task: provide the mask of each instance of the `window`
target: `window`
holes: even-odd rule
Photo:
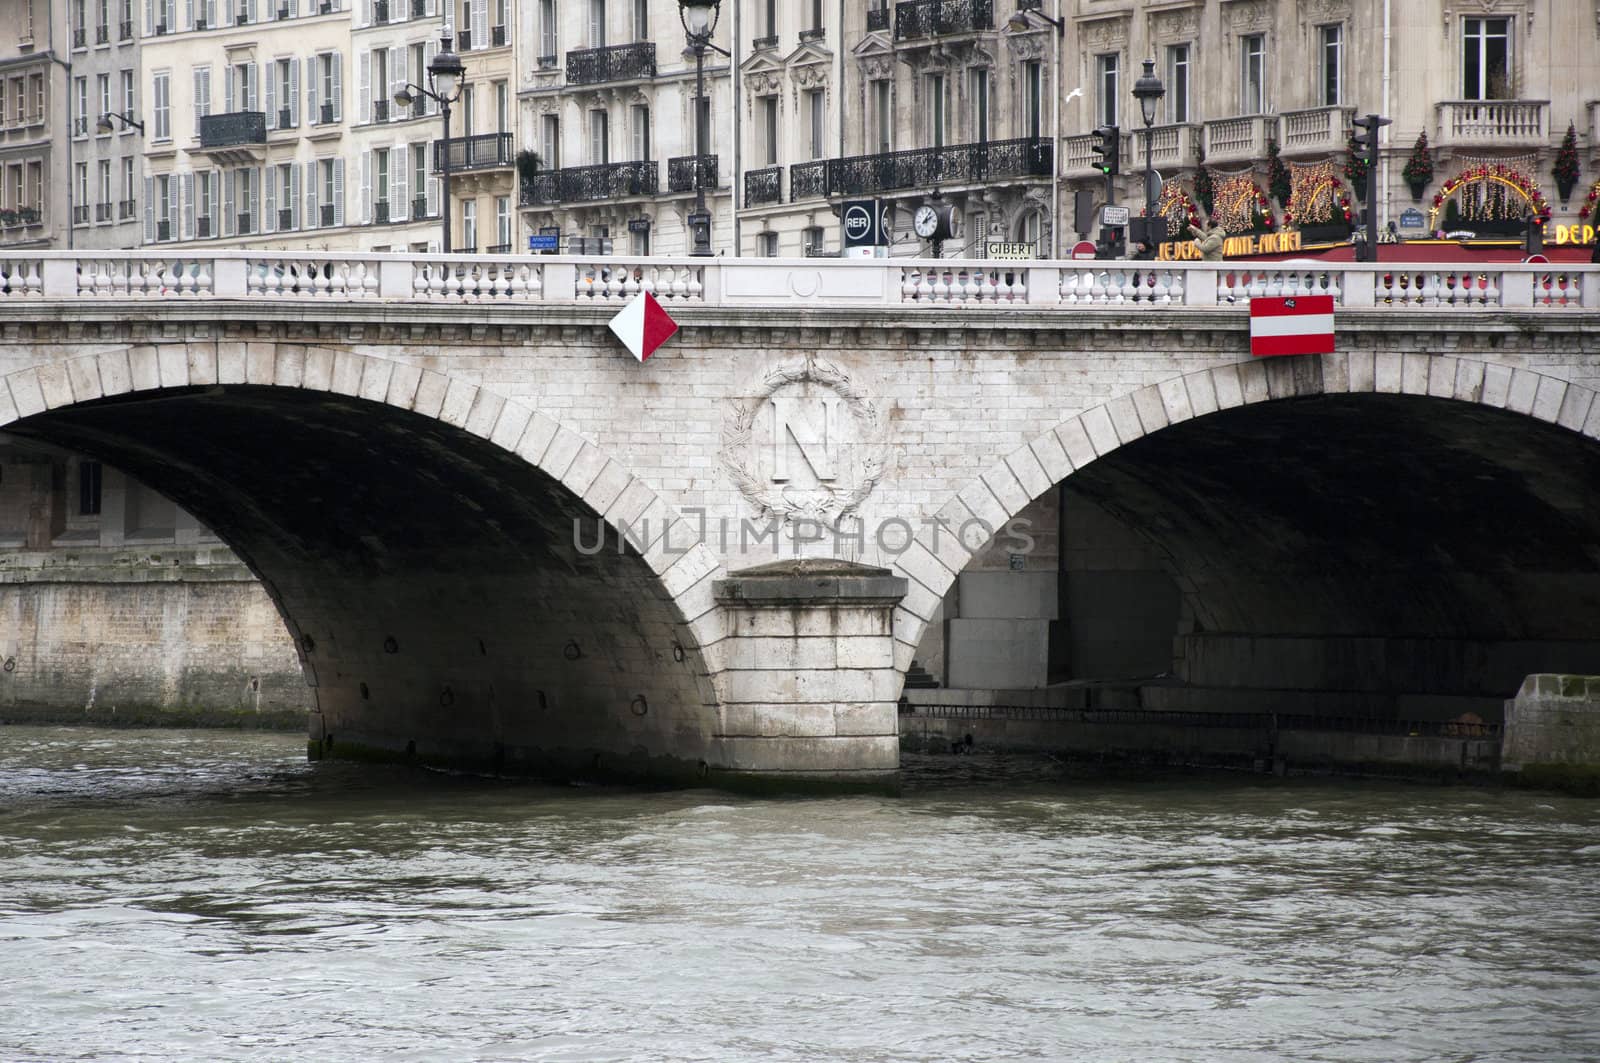
[[[330,226],[342,224],[342,191],[339,170],[341,161],[328,159],[319,161],[320,172],[319,191],[320,217],[317,223],[323,226]]]
[[[650,110],[647,105],[633,105],[630,109],[632,135],[633,159],[645,162],[651,158],[651,133]]]
[[[131,156],[122,160],[122,207],[119,211],[119,220],[125,220],[133,216],[132,205],[135,199],[135,174],[134,160]]]
[[[990,138],[990,105],[989,96],[990,80],[988,68],[972,68],[969,72],[969,101],[972,111],[970,127],[973,141],[979,143],[986,143]]]
[[[589,0],[589,25],[588,34],[590,48],[606,47],[606,5],[605,0]]]
[[[778,258],[778,234],[774,232],[764,232],[758,234],[759,252],[761,257]]]
[[[1265,37],[1259,33],[1240,37],[1241,53],[1241,95],[1240,106],[1242,114],[1259,114],[1265,112]]]
[[[99,196],[98,201],[102,207],[101,216],[96,220],[110,220],[110,208],[113,201],[112,173],[110,160],[99,160],[98,165],[98,176]]]
[[[120,72],[121,78],[121,90],[122,116],[130,120],[134,120],[136,107],[134,70],[125,69]],[[131,131],[128,126],[123,126],[121,132],[125,134]]]
[[[171,140],[170,118],[171,114],[170,89],[170,73],[163,71],[154,74],[152,83],[153,91],[153,116],[154,124],[153,139],[157,141]]]
[[[926,138],[928,146],[937,148],[944,146],[947,129],[945,75],[934,73],[925,76],[927,133]]]
[[[1169,124],[1186,123],[1190,121],[1190,45],[1186,43],[1166,47],[1166,73],[1167,93],[1165,98],[1166,118]]]
[[[508,83],[503,80],[494,83],[496,107],[496,131],[503,134],[510,132],[510,116]]]
[[[1342,101],[1343,33],[1342,23],[1318,26],[1319,52],[1319,102],[1322,107],[1338,106]]]
[[[807,227],[802,233],[803,254],[808,257],[814,257],[822,255],[825,250],[825,243],[824,230],[820,227]]]
[[[472,84],[466,84],[461,88],[459,109],[462,119],[462,136],[469,138],[475,135],[476,129],[475,115],[476,109],[475,105],[476,89]]]
[[[88,77],[76,77],[74,81],[74,103],[76,108],[73,123],[73,136],[86,136],[88,132]]]
[[[34,74],[29,78],[32,113],[34,121],[43,121],[45,113],[45,82],[43,74]]]
[[[823,15],[824,7],[823,0],[811,0],[811,19],[809,28],[813,31],[819,33],[824,27]]]
[[[299,103],[299,88],[298,61],[291,59],[279,59],[272,64],[270,78],[275,83],[276,124],[278,128],[291,128],[298,125]],[[268,128],[272,128],[272,119],[269,118]]]
[[[651,232],[647,226],[635,227],[631,222],[629,231],[630,239],[630,254],[637,256],[647,256],[651,254],[650,247]]]
[[[609,117],[607,112],[603,110],[590,111],[590,163],[595,164],[609,164]]]
[[[373,182],[374,206],[373,221],[380,224],[387,223],[390,217],[390,149],[378,149],[373,152]]]
[[[371,119],[374,123],[389,120],[390,92],[389,50],[385,48],[375,48],[370,51]],[[463,111],[467,116],[465,121],[470,126],[470,85],[462,89]]]
[[[557,23],[555,5],[555,0],[540,0],[539,8],[540,14],[540,56],[555,57],[558,53]]]
[[[1511,38],[1510,34],[1511,20],[1507,18],[1479,18],[1463,17],[1462,99],[1473,100],[1506,99],[1512,96]]]
[[[198,238],[209,238],[218,235],[216,226],[213,220],[216,212],[215,171],[196,174],[194,210],[197,216],[195,234]]]
[[[478,246],[477,237],[476,200],[467,199],[462,204],[462,246],[456,250],[468,253],[476,252]]]
[[[1097,112],[1099,125],[1119,125],[1120,103],[1120,54],[1105,54],[1096,57]]]
[[[506,196],[496,197],[496,244],[509,251],[512,240],[512,219],[510,203],[510,197]]]
[[[763,165],[769,167],[778,165],[779,157],[779,136],[778,111],[779,98],[775,96],[764,96],[759,99],[762,119],[762,135]]]
[[[558,115],[548,114],[541,117],[541,142],[544,168],[549,169],[559,169],[561,165],[560,160],[560,119]]]
[[[873,117],[876,133],[875,152],[881,154],[892,152],[893,135],[892,82],[886,79],[872,81]]]
[[[82,162],[75,164],[76,177],[75,184],[75,223],[79,218],[84,222],[88,221],[89,204],[90,200],[89,193],[88,164]]]
[[[317,69],[318,73],[318,119],[320,123],[336,123],[342,121],[342,86],[341,53],[331,52],[318,55]]]
[[[826,100],[824,90],[809,90],[806,94],[809,122],[809,134],[810,156],[813,160],[827,157],[826,132]]]
[[[433,212],[429,205],[427,190],[429,186],[427,147],[427,143],[419,143],[411,146],[411,177],[410,186],[412,191],[413,203],[410,212],[413,218],[429,217]]]
[[[112,109],[111,79],[109,74],[104,73],[97,76],[97,116],[109,113]]]
[[[633,36],[634,41],[647,41],[649,37],[649,7],[648,0],[633,0],[632,6]]]
[[[777,10],[777,0],[765,0],[764,7],[764,13],[765,37],[774,38],[778,35]]]
[[[78,467],[79,504],[78,509],[79,515],[98,515],[101,511],[102,479],[102,463],[90,461],[80,461]]]
[[[1023,63],[1022,72],[1022,135],[1031,138],[1039,138],[1042,132],[1043,78],[1042,63],[1038,60],[1028,60]]]

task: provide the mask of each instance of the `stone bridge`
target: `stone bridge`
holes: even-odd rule
[[[413,257],[219,252],[196,259],[134,253],[0,255],[0,429],[101,457],[172,497],[236,548],[277,602],[315,696],[310,742],[319,753],[673,777],[781,776],[874,781],[898,766],[897,705],[910,670],[963,690],[1070,691],[1085,704],[1112,688],[1148,707],[1253,710],[1290,701],[1298,710],[1427,719],[1494,710],[1532,672],[1600,671],[1600,268],[1158,264],[1135,269],[1107,264]],[[1338,354],[1251,361],[1247,304],[1256,296],[1333,293]],[[683,329],[649,362],[637,364],[608,333],[607,322],[642,286],[655,292]]]

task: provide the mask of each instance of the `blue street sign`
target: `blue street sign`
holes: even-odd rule
[[[559,249],[559,235],[529,234],[528,239],[528,248],[529,252],[548,251],[555,251]]]

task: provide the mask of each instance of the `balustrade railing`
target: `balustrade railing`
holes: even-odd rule
[[[897,40],[919,37],[965,33],[989,30],[993,28],[993,0],[901,0],[895,5],[894,36]]]
[[[782,166],[775,166],[746,172],[744,176],[744,206],[756,206],[782,202]]]
[[[566,60],[566,81],[575,86],[616,81],[653,78],[656,74],[656,50],[654,42],[637,42],[621,45],[567,52]]]
[[[656,161],[648,160],[594,165],[546,171],[522,179],[520,191],[521,206],[573,202],[587,202],[624,197],[656,195],[659,190],[659,167]]]
[[[1341,107],[1324,107],[1314,109],[1286,112],[1281,115],[1281,147],[1285,154],[1313,154],[1344,151],[1352,128],[1353,108]]]
[[[1436,104],[1438,123],[1437,144],[1441,146],[1459,145],[1530,146],[1547,147],[1549,139],[1549,101],[1515,100],[1483,100],[1479,101],[1447,101]]]
[[[299,298],[552,302],[624,300],[643,290],[684,302],[739,306],[948,307],[1066,312],[1126,308],[1159,312],[1166,307],[1208,311],[1244,329],[1251,299],[1328,294],[1340,310],[1377,314],[1574,312],[1592,316],[1600,307],[1600,266],[1236,262],[1225,263],[867,260],[680,259],[628,256],[543,256],[528,262],[455,255],[271,253],[184,249],[172,251],[0,252],[0,299]],[[803,269],[806,283],[794,283]]]
[[[672,192],[696,191],[696,162],[698,159],[699,181],[698,187],[702,190],[712,190],[716,188],[718,179],[718,162],[716,154],[676,157],[668,159],[668,189]]]

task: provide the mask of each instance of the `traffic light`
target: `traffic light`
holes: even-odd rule
[[[1116,176],[1120,171],[1120,127],[1115,125],[1097,127],[1092,134],[1095,139],[1092,150],[1101,160],[1094,165],[1106,177]]]
[[[1381,127],[1391,124],[1393,120],[1372,114],[1354,118],[1352,124],[1354,128],[1353,139],[1356,149],[1356,155],[1370,168],[1377,164],[1379,144],[1379,131]]]

